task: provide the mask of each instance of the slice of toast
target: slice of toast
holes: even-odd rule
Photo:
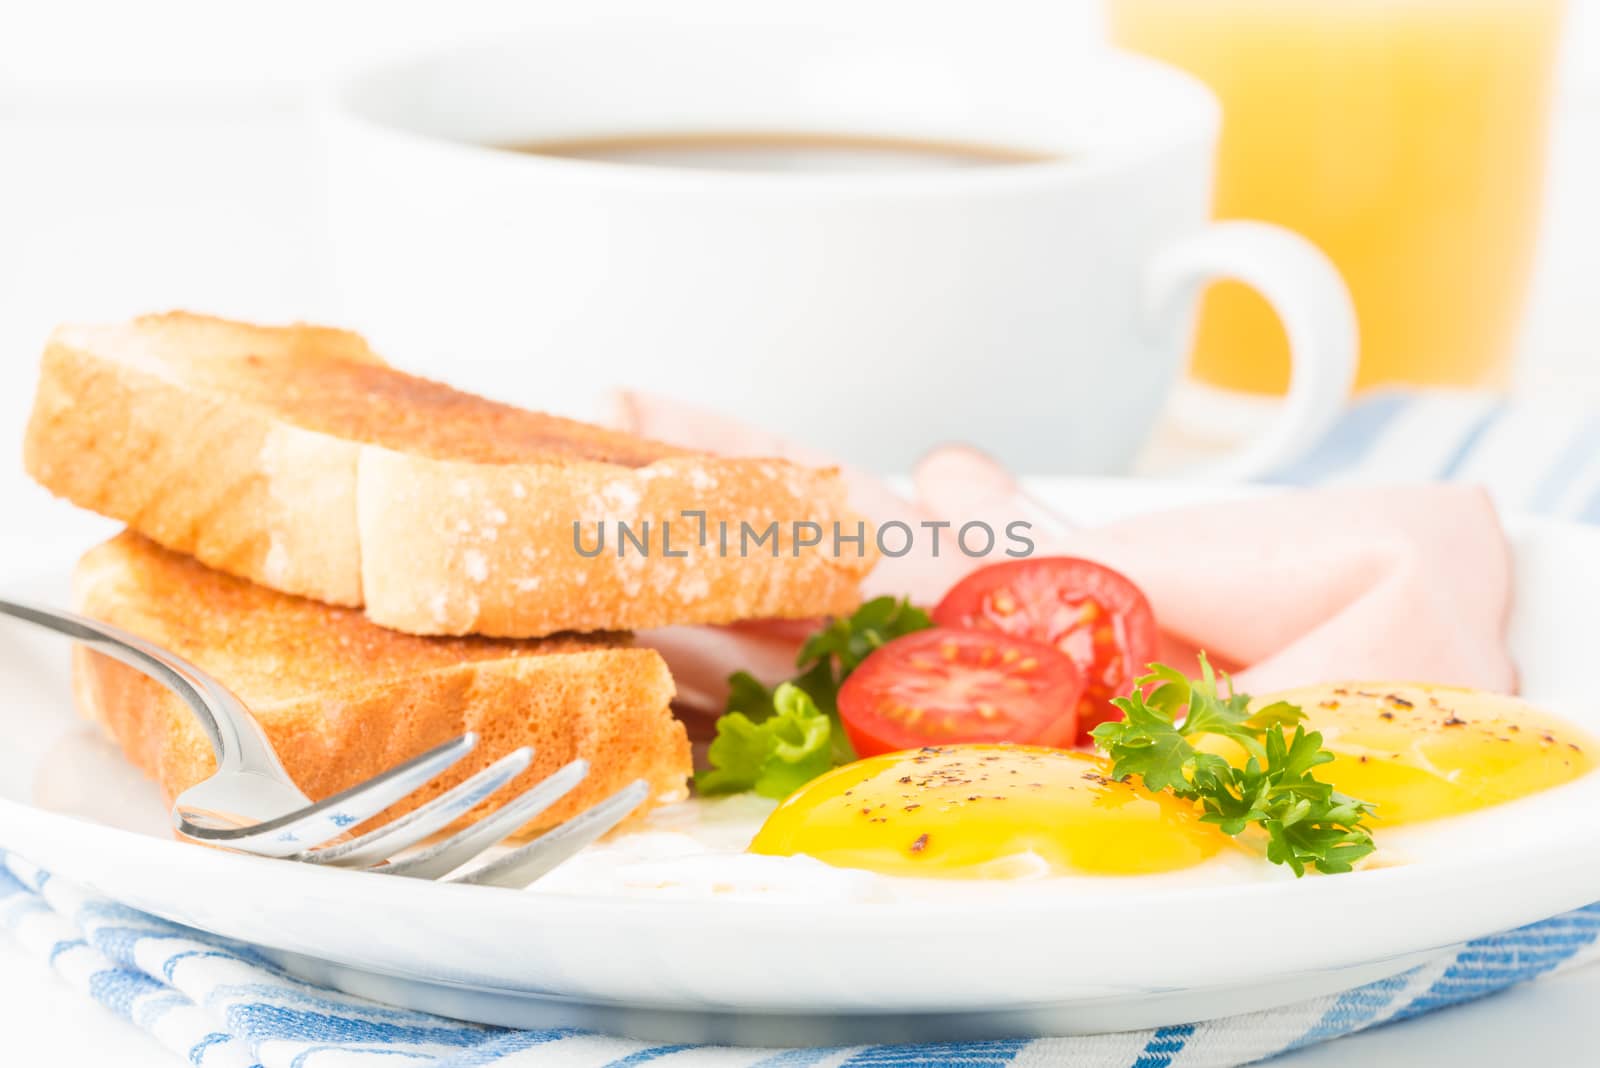
[[[477,748],[439,779],[384,815],[400,815],[523,744],[535,748],[531,768],[466,818],[475,818],[578,756],[592,765],[586,780],[524,830],[552,826],[638,778],[647,779],[657,802],[685,797],[691,756],[684,728],[669,712],[674,687],[665,664],[654,650],[631,648],[623,635],[558,636],[540,640],[417,637],[375,626],[362,613],[279,593],[215,571],[128,531],[85,554],[74,573],[75,603],[82,613],[131,631],[192,661],[234,691],[259,721],[293,780],[315,800],[345,789],[469,730],[480,737]],[[101,725],[139,768],[156,780],[168,800],[211,773],[216,763],[196,718],[174,694],[134,669],[79,647],[74,654],[74,689],[81,712]]]
[[[414,633],[532,637],[563,631],[621,630],[681,623],[805,617],[849,611],[858,600],[857,584],[874,562],[871,533],[835,552],[834,523],[849,540],[863,528],[847,507],[839,473],[770,460],[712,457],[491,401],[389,368],[354,333],[310,326],[268,328],[174,312],[113,326],[60,328],[48,342],[25,444],[25,467],[47,489],[213,567],[286,592],[364,609],[379,624]],[[743,552],[742,523],[758,538],[775,525],[777,536]],[[796,522],[819,524],[822,544],[807,546],[812,530],[795,533]]]

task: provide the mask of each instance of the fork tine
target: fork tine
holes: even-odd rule
[[[211,813],[179,811],[179,830],[188,837],[262,855],[286,857],[331,840],[414,792],[456,763],[476,746],[477,736],[470,731],[343,792],[282,817],[242,827],[219,826],[206,822],[214,818]]]
[[[376,872],[414,878],[436,879],[448,874],[500,841],[565,795],[587,775],[589,763],[580,758],[565,765],[538,784],[483,819],[446,840],[407,858],[371,869]]]
[[[449,882],[523,889],[613,828],[649,796],[649,785],[644,779],[636,779],[604,801],[511,853]]]
[[[354,839],[303,853],[292,859],[344,867],[367,867],[387,859],[446,826],[507,784],[530,765],[533,754],[532,747],[523,747],[513,751],[451,789],[409,813]]]

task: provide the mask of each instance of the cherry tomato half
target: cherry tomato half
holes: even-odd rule
[[[1064,556],[1003,562],[980,569],[953,586],[931,615],[938,625],[999,632],[1054,646],[1072,659],[1087,681],[1078,709],[1079,741],[1088,742],[1088,732],[1100,722],[1122,717],[1109,699],[1129,693],[1133,681],[1158,655],[1159,635],[1151,607],[1139,587],[1120,573],[1091,561]]]
[[[838,692],[838,709],[847,735],[859,755],[866,756],[930,745],[969,742],[1010,742],[1062,747],[1072,744],[1077,734],[1076,712],[1084,687],[1083,676],[1071,659],[1052,647],[998,633],[935,627],[903,636],[872,652],[847,678]]]

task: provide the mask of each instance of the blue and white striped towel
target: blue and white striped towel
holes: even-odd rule
[[[769,1050],[654,1045],[569,1030],[514,1031],[476,1026],[388,1007],[302,983],[280,973],[250,948],[176,925],[85,893],[0,850],[0,924],[83,993],[147,1030],[189,1064],[208,1068],[391,1068],[398,1063],[464,1066],[686,1064],[772,1068],[952,1065],[971,1067],[1067,1063],[1088,1068],[1207,1068],[1241,1064],[1476,998],[1514,984],[1600,959],[1600,903],[1473,943],[1402,975],[1275,1010],[1156,1030],[1067,1038],[910,1046]],[[1355,406],[1316,451],[1271,481],[1292,483],[1461,479],[1487,484],[1503,508],[1600,521],[1600,417],[1585,412],[1523,409],[1476,395],[1375,395]]]
[[[1370,481],[1409,482],[1436,480],[1472,482],[1487,488],[1503,512],[1541,514],[1600,524],[1600,412],[1590,405],[1543,399],[1537,404],[1508,402],[1501,397],[1466,391],[1440,391],[1418,394],[1395,391],[1372,394],[1351,408],[1315,450],[1266,481],[1285,484],[1339,484]]]

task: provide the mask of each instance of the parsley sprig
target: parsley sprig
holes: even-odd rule
[[[1299,707],[1279,701],[1251,713],[1247,694],[1220,695],[1215,671],[1202,654],[1200,679],[1191,679],[1167,665],[1153,665],[1128,697],[1114,699],[1126,718],[1100,724],[1091,733],[1097,745],[1113,760],[1113,775],[1120,780],[1137,774],[1149,790],[1166,790],[1202,805],[1203,819],[1235,837],[1254,825],[1266,833],[1266,857],[1274,863],[1286,864],[1300,877],[1310,866],[1323,873],[1344,873],[1375,848],[1369,831],[1362,824],[1372,806],[1339,793],[1312,776],[1313,769],[1334,759],[1322,746],[1322,735],[1302,727]],[[1242,767],[1217,754],[1195,748],[1193,739],[1210,734],[1236,742],[1248,756]]]

